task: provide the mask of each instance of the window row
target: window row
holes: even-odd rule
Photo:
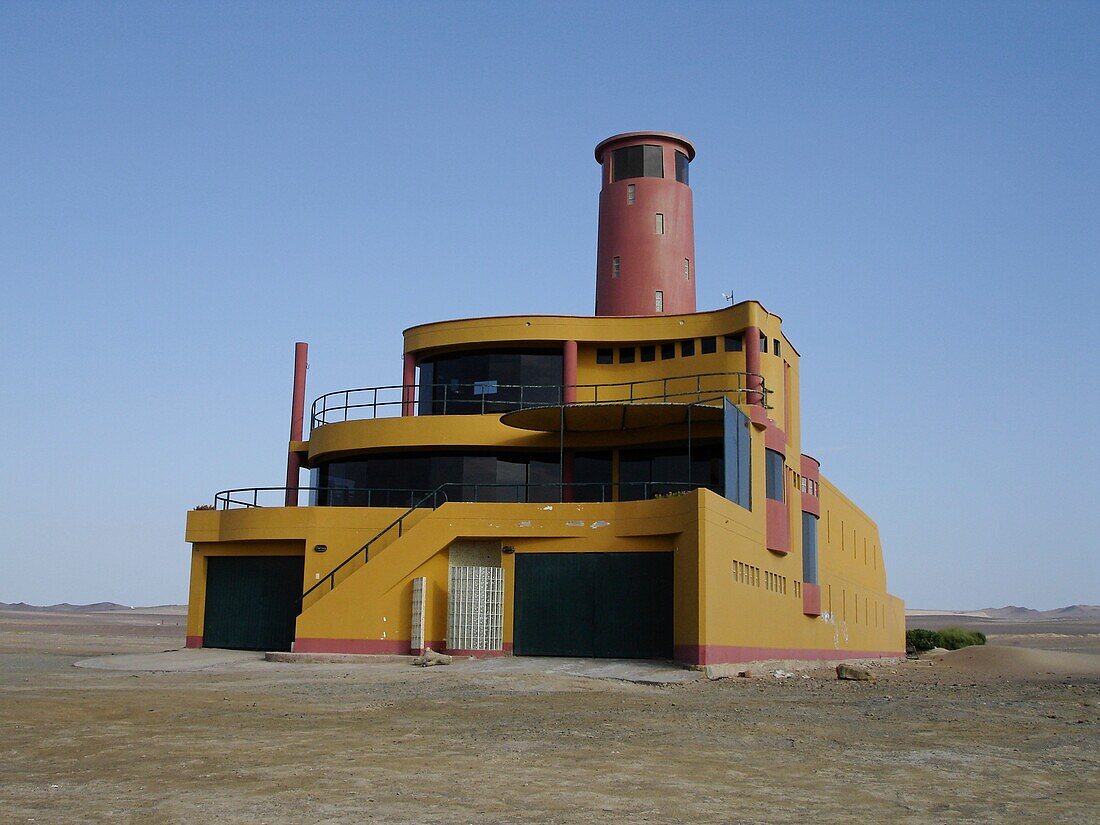
[[[717,336],[709,336],[698,339],[687,339],[680,341],[649,345],[618,347],[618,363],[626,364],[635,363],[635,359],[641,362],[654,362],[659,354],[661,360],[668,360],[678,357],[692,357],[698,354],[712,354],[718,351]],[[723,347],[725,352],[742,352],[742,336],[739,334],[723,335]],[[596,349],[596,364],[612,364],[616,362],[616,348],[606,347]]]
[[[801,493],[819,497],[819,484],[818,482],[799,475],[795,474],[796,479],[800,479]]]
[[[766,354],[769,352],[769,339],[765,332],[761,332],[759,336],[759,348],[761,353]],[[772,340],[772,353],[777,356],[781,356],[781,344],[780,339],[776,338]]]
[[[621,256],[613,256],[611,269],[612,273],[612,278],[619,279],[622,273]],[[685,281],[690,281],[691,277],[691,263],[689,258],[683,258],[682,270]],[[662,231],[656,234],[663,234],[663,224]]]
[[[738,561],[732,561],[733,578],[735,582],[754,587],[762,587],[766,590],[782,595],[787,595],[787,577],[767,571],[752,565]],[[796,581],[796,590],[800,591],[800,587]]]
[[[786,595],[787,591],[787,577],[765,571],[764,578],[764,589],[777,593],[781,595]]]
[[[643,177],[664,178],[664,158],[662,146],[657,145],[637,145],[617,149],[612,154],[612,180],[615,182],[626,179]],[[688,167],[690,162],[685,152],[675,151],[675,177],[678,182],[688,184]]]

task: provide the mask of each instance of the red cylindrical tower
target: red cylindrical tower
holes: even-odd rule
[[[596,316],[620,316],[693,313],[696,309],[694,242],[692,194],[688,184],[688,166],[696,154],[693,145],[683,137],[663,132],[632,132],[609,137],[595,148],[595,158],[602,166],[602,187],[600,192],[596,300]]]

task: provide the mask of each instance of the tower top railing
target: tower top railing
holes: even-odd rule
[[[491,380],[429,384],[403,384],[340,390],[324,394],[313,402],[311,410],[311,429],[327,424],[404,415],[498,414],[537,407],[623,403],[684,404],[708,402],[721,397],[731,397],[736,402],[758,404],[769,409],[768,397],[772,391],[767,389],[762,374],[745,372],[714,372],[612,383],[563,385],[503,384]]]

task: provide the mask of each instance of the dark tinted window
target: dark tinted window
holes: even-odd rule
[[[695,355],[695,343],[694,339],[688,339],[680,342],[681,357],[687,357]]]
[[[665,343],[661,345],[661,356],[662,360],[670,359],[675,357],[675,343]]]
[[[635,351],[633,347],[624,347],[619,349],[619,363],[633,363],[635,359]]]
[[[702,486],[723,495],[724,485],[724,468],[722,444],[692,443],[690,475],[686,445],[676,448],[626,450],[620,451],[620,500],[639,500],[655,496],[682,492]]]
[[[516,454],[440,454],[400,453],[329,462],[319,467],[317,500],[320,505],[411,507],[444,483],[456,485],[445,489],[447,501],[560,501],[557,485],[560,479],[557,453],[542,455]]]
[[[784,501],[784,456],[776,451],[768,449],[766,453],[766,494],[767,498],[780,502]]]
[[[810,584],[818,584],[818,518],[811,513],[803,512],[802,519],[803,582]]]
[[[780,340],[778,339],[773,339],[773,353],[778,356],[781,355]]]
[[[651,362],[655,360],[655,346],[651,345],[640,347],[640,360],[643,362]]]
[[[764,353],[768,353],[768,341],[767,337],[764,333],[760,333],[759,342],[760,352]]]
[[[688,184],[688,170],[689,162],[687,156],[683,153],[678,151],[675,153],[676,171],[676,180],[681,183]]]
[[[596,364],[609,364],[613,363],[613,350],[610,348],[599,348],[596,352]]]
[[[525,407],[560,403],[563,361],[562,352],[554,350],[518,350],[481,350],[450,354],[427,359],[421,362],[419,397],[419,414],[466,414],[497,413]]]
[[[702,354],[716,353],[716,338],[712,336],[710,337],[704,337],[700,339],[700,348]]]
[[[612,501],[612,457],[610,451],[600,451],[598,452],[577,452],[574,457],[573,480],[573,500],[579,502]]]
[[[728,335],[724,336],[724,348],[726,352],[738,352],[742,351],[742,337],[739,333],[735,335]]]
[[[733,404],[726,400],[724,406],[723,434],[724,438],[724,495],[730,500],[747,509],[751,509],[751,428],[749,418]]]
[[[617,149],[612,153],[613,175],[613,181],[617,181],[630,178],[645,177],[663,178],[663,153],[660,146],[646,145],[641,145]]]

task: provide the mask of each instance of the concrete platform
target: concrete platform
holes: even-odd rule
[[[653,685],[679,684],[700,680],[706,678],[702,672],[688,669],[664,660],[648,660],[504,656],[484,659],[456,659],[452,666],[468,671],[488,673],[549,673],[588,678],[606,679]]]
[[[191,672],[264,661],[263,652],[214,649],[178,649],[149,654],[122,654],[98,657],[83,660],[73,663],[77,667],[106,670],[146,672]]]

